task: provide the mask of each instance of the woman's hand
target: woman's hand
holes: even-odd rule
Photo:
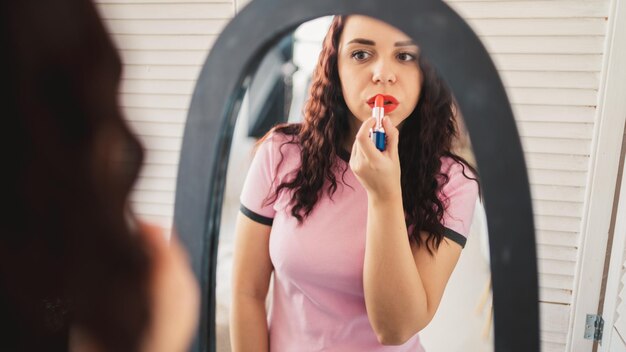
[[[384,152],[379,151],[372,142],[369,135],[369,130],[375,126],[375,119],[371,118],[366,120],[361,126],[356,136],[351,155],[350,162],[350,166],[359,181],[368,192],[368,196],[378,199],[388,199],[394,197],[401,197],[400,166],[398,151],[399,130],[391,123],[390,117],[386,116],[381,120],[386,136],[386,143]]]
[[[192,341],[197,326],[200,307],[200,301],[199,288],[190,266],[187,254],[175,235],[172,235],[169,242],[165,237],[163,229],[146,223],[141,223],[141,233],[152,256],[152,263],[153,267],[151,285],[151,322],[145,337],[143,351],[157,352],[162,351],[172,352],[187,351]]]

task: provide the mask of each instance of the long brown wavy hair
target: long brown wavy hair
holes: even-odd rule
[[[452,151],[452,143],[458,136],[452,94],[435,70],[420,53],[418,62],[424,77],[418,104],[401,127],[398,147],[401,170],[401,182],[403,202],[407,227],[412,228],[408,238],[419,246],[426,244],[429,253],[438,248],[443,238],[444,227],[441,223],[446,205],[438,198],[438,192],[449,180],[448,176],[441,172],[441,156],[447,156],[462,164],[464,176],[479,183],[478,179],[465,175],[465,166],[478,176],[477,171],[463,158]],[[259,143],[273,133],[280,133],[293,137],[285,144],[296,144],[300,147],[301,167],[294,171],[294,178],[278,185],[275,192],[266,199],[266,203],[274,202],[281,191],[292,191],[291,214],[301,223],[312,212],[324,189],[330,198],[336,192],[338,180],[334,173],[338,170],[345,174],[349,165],[338,163],[338,154],[343,152],[342,145],[349,132],[349,111],[342,93],[338,70],[338,47],[347,16],[335,16],[325,37],[312,81],[309,97],[304,107],[303,123],[278,125],[268,132]],[[429,234],[426,239],[420,238],[420,230]]]
[[[95,342],[102,350],[130,352],[139,350],[150,321],[150,296],[151,256],[128,210],[128,195],[138,175],[143,155],[142,147],[122,118],[117,99],[121,68],[121,61],[109,38],[93,4],[89,0],[4,1],[0,6],[0,37],[2,81],[3,136],[0,140],[4,167],[1,178],[3,209],[0,225],[0,342],[2,351],[65,351],[69,349],[70,331],[75,328]]]

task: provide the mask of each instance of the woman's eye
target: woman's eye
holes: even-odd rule
[[[371,55],[367,52],[363,51],[356,51],[352,53],[351,57],[357,60],[358,61],[362,61],[368,58]]]
[[[415,61],[417,56],[411,53],[404,52],[399,54],[398,57],[401,61]]]

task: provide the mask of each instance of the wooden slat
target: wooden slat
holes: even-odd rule
[[[182,138],[161,137],[145,136],[139,135],[139,138],[146,149],[150,151],[160,151],[179,152],[181,148],[182,142]]]
[[[576,232],[580,231],[580,219],[573,217],[550,216],[542,215],[535,215],[534,220],[536,229],[554,231],[572,232]]]
[[[536,233],[536,242],[539,244],[551,246],[561,246],[565,247],[574,248],[578,247],[579,243],[580,233],[578,232],[551,231],[547,230],[537,230]]]
[[[473,19],[484,18],[497,18],[501,19],[508,18],[603,18],[608,16],[609,11],[608,6],[608,2],[592,1],[533,1],[531,7],[528,1],[490,1],[458,2],[450,3],[451,7],[457,11],[463,18]]]
[[[595,107],[581,106],[566,106],[544,105],[534,105],[514,104],[512,106],[515,116],[516,121],[527,121],[550,122],[568,122],[589,123],[593,123],[597,111]]]
[[[139,135],[143,136],[166,137],[177,138],[182,139],[183,135],[184,125],[172,123],[173,124],[147,122],[143,122],[129,121],[129,124],[136,130]]]
[[[191,80],[195,82],[199,76],[201,66],[161,65],[125,65],[123,70],[122,79],[131,80]]]
[[[554,246],[539,244],[537,246],[537,257],[542,259],[553,260],[557,260],[575,262],[577,257],[577,248],[572,247]]]
[[[122,80],[120,87],[120,93],[139,94],[162,94],[185,95],[192,95],[196,82],[191,80]]]
[[[563,72],[529,71],[503,71],[499,73],[506,88],[557,88],[580,89],[598,89],[599,85],[600,76],[598,72]]]
[[[113,34],[149,35],[196,35],[200,34],[211,35],[219,35],[229,21],[228,19],[181,20],[173,20],[151,19],[146,20],[130,19],[109,19],[104,21],[109,33]]]
[[[574,155],[590,155],[590,141],[584,140],[564,139],[529,137],[524,137],[521,141],[525,153],[548,153]]]
[[[518,121],[517,124],[519,134],[523,137],[553,138],[564,139],[577,139],[592,140],[593,125],[585,123],[571,123],[563,122],[559,123],[547,122],[534,122]]]
[[[566,349],[566,344],[555,343],[547,342],[541,342],[541,351],[544,352],[564,352]]]
[[[542,342],[546,342],[560,344],[565,344],[566,342],[567,334],[563,332],[555,332],[549,331],[551,332],[546,332],[541,334],[541,338],[540,338]]]
[[[541,288],[540,286],[539,293],[539,298],[540,302],[551,303],[555,303],[569,305],[572,303],[572,291],[568,290],[549,288]]]
[[[174,192],[176,188],[176,180],[169,178],[151,178],[139,177],[133,190],[144,191],[165,191]]]
[[[602,55],[595,54],[575,55],[553,54],[546,55],[536,54],[493,54],[491,56],[498,70],[535,71],[549,71],[600,72],[602,65]]]
[[[543,170],[530,169],[528,171],[530,182],[531,184],[571,186],[580,187],[585,187],[586,184],[587,172],[571,171]]]
[[[558,170],[564,170],[584,171],[588,170],[589,156],[573,155],[564,155],[544,153],[525,153],[525,159],[527,167],[531,169]]]
[[[132,202],[139,203],[158,204],[174,206],[174,201],[175,196],[173,192],[154,191],[136,191],[131,194],[130,198]]]
[[[177,166],[179,162],[180,153],[176,151],[165,151],[151,150],[146,153],[144,163],[147,164],[166,165],[170,165]]]
[[[551,332],[566,332],[568,329],[570,311],[570,307],[566,305],[555,304],[547,303],[540,303],[540,315],[541,327],[542,331]]]
[[[538,269],[540,273],[547,274],[564,275],[574,277],[576,268],[576,263],[572,261],[566,261],[547,259],[538,259]]]
[[[584,187],[580,187],[560,185],[541,185],[533,184],[531,187],[531,192],[533,200],[565,201],[572,202],[584,202]]]
[[[607,21],[603,18],[546,18],[502,19],[498,18],[482,19],[469,19],[468,23],[476,33],[480,35],[499,36],[577,36],[575,35],[588,36],[599,35],[604,36],[606,32]]]
[[[120,95],[120,105],[124,107],[141,108],[153,108],[188,109],[191,98],[191,95],[160,95],[154,94],[150,95],[144,94],[128,94],[124,93]]]
[[[217,39],[217,35],[135,35],[119,34],[112,36],[117,46],[121,50],[143,50],[166,51],[178,51],[182,50],[199,51],[204,51],[207,53]]]
[[[510,100],[514,104],[552,105],[581,106],[597,106],[597,91],[593,89],[579,89],[557,88],[509,88],[506,90]]]
[[[166,65],[189,66],[202,66],[208,55],[208,50],[199,50],[193,51],[189,50],[185,51],[160,51],[152,50],[148,51],[144,50],[120,50],[121,57],[124,64],[139,65]]]
[[[533,200],[533,210],[535,213],[547,216],[562,216],[580,218],[582,214],[583,204],[578,202],[547,201],[543,200]]]
[[[141,108],[123,107],[123,112],[127,120],[134,121],[154,122],[175,123],[183,123],[186,121],[187,113],[187,109],[166,109],[162,108],[158,109],[146,108]]]
[[[573,286],[573,276],[563,275],[544,274],[540,273],[539,278],[539,282],[542,287],[546,287],[562,289],[572,290]]]
[[[506,36],[482,36],[480,38],[490,54],[591,54],[603,54],[604,36]]]
[[[177,175],[177,171],[178,167],[175,165],[161,165],[147,164],[142,167],[140,174],[141,177],[152,178],[152,177],[157,178],[170,178],[175,179]]]
[[[202,19],[229,19],[233,17],[234,13],[234,8],[232,3],[216,3],[184,4],[184,5],[168,2],[170,3],[152,4],[130,4],[126,3],[120,4],[101,4],[98,6],[102,19],[179,19],[183,20]]]
[[[143,202],[130,202],[135,212],[140,215],[155,215],[167,217],[173,217],[174,207],[170,205],[155,204],[151,204]]]

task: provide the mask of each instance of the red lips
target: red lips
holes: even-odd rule
[[[390,95],[382,95],[384,98],[384,106],[385,114],[389,113],[396,109],[399,104],[399,103],[396,98]],[[377,94],[373,96],[366,102],[372,109],[374,107],[375,99],[378,94]]]

